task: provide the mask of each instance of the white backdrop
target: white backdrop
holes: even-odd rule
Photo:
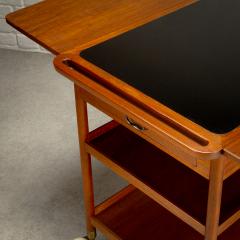
[[[35,3],[40,2],[40,0],[0,0],[0,48],[4,48],[18,50],[36,52],[47,52],[47,51],[31,40],[14,29],[6,23],[5,16],[9,13],[17,10],[26,6],[28,6]]]

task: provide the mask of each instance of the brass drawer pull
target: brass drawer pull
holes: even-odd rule
[[[134,128],[139,131],[142,131],[147,130],[145,129],[147,128],[143,127],[135,122],[127,116],[126,115],[126,120],[128,124]]]

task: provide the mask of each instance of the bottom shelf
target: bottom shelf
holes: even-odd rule
[[[125,196],[92,218],[93,225],[111,239],[118,240],[143,240],[147,239],[166,240],[175,240],[179,239],[196,240],[204,240],[204,237],[182,221],[177,218],[162,207],[143,193],[136,189]],[[240,221],[238,221],[227,230],[223,234],[219,236],[218,240],[235,240],[239,239],[240,233]]]
[[[120,125],[110,123],[96,130],[87,144],[92,148],[88,148],[89,153],[93,155],[99,160],[104,163],[102,156],[106,157],[111,164],[121,168],[125,173],[130,174],[135,177],[143,183],[148,186],[158,194],[162,196],[190,215],[205,226],[206,219],[209,181],[196,173],[178,161],[138,136],[126,128]],[[240,188],[236,187],[240,185],[240,169],[224,181],[223,188],[222,203],[220,221],[221,225],[240,209]]]

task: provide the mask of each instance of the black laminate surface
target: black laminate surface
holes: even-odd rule
[[[201,1],[152,22],[83,51],[80,56],[96,65],[165,105],[209,130],[218,133],[226,133],[240,125],[240,100],[239,96],[240,88],[240,1],[232,0],[201,0]]]

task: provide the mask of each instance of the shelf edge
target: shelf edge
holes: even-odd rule
[[[205,234],[205,226],[190,215],[174,204],[155,191],[147,185],[121,167],[116,164],[110,160],[108,158],[86,143],[85,148],[86,146],[86,151],[90,154],[94,156],[106,166],[114,172],[116,173],[131,184],[144,193],[149,197],[155,201],[174,215],[183,221],[194,229],[198,232],[203,235]]]

